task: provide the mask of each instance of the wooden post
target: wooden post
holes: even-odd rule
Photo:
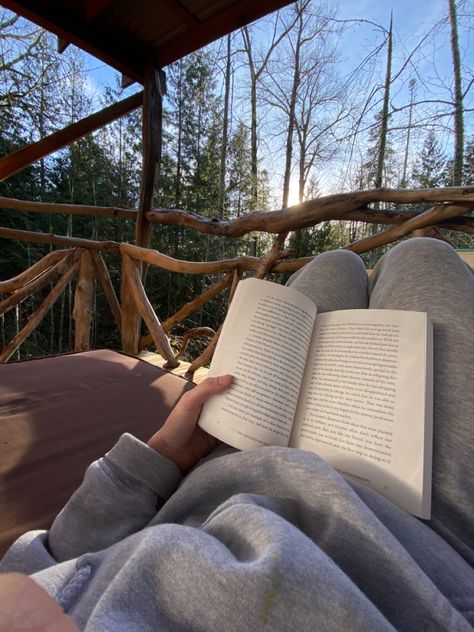
[[[91,256],[88,251],[84,251],[81,255],[79,278],[76,286],[73,316],[75,323],[75,340],[74,351],[87,351],[90,347],[90,333],[92,318],[92,306],[94,290],[94,269]]]
[[[164,72],[152,66],[147,71],[144,84],[142,136],[143,154],[143,165],[140,196],[136,226],[135,240],[137,245],[149,248],[151,241],[151,232],[152,226],[145,215],[152,207],[155,182],[158,173],[161,154],[162,136],[162,98],[165,92],[165,77]],[[123,275],[121,296],[122,304],[122,346],[124,351],[131,354],[137,354],[141,319],[137,306],[131,298],[132,288],[129,287],[129,280]],[[139,271],[143,279],[146,268],[140,264]]]
[[[143,287],[138,267],[132,258],[125,254],[123,256],[123,273],[126,280],[127,278],[127,286],[130,292],[131,296],[148,327],[158,351],[167,361],[166,368],[173,368],[179,365],[172,351],[169,341],[153,308],[150,303]]]
[[[122,329],[122,315],[120,305],[113,287],[109,272],[103,259],[99,252],[93,251],[91,249],[90,253],[92,257],[94,264],[96,276],[101,284],[108,302],[115,321],[120,333]]]

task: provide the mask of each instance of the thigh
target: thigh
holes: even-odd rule
[[[363,309],[368,307],[368,277],[362,260],[355,254],[346,250],[334,250],[319,255],[310,263],[305,266],[289,279],[288,285],[300,291],[311,298],[317,306],[319,313],[343,309]]]
[[[472,562],[474,558],[474,338],[474,276],[471,269],[463,262],[452,247],[438,240],[423,238],[414,238],[400,244],[384,256],[377,265],[369,285],[369,308],[427,311],[432,321],[434,329],[434,409],[432,526]]]

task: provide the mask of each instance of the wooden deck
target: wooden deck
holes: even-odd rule
[[[157,353],[146,351],[142,351],[137,354],[137,357],[161,368],[162,368],[166,361],[162,356]],[[174,374],[184,377],[186,372],[190,366],[189,362],[180,361],[180,365],[171,371]],[[202,382],[207,376],[208,372],[208,368],[200,368],[195,372],[193,381],[196,383]]]

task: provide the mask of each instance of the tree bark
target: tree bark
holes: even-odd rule
[[[464,141],[464,126],[462,85],[461,66],[457,20],[457,13],[455,0],[448,0],[449,6],[449,14],[451,29],[451,44],[454,79],[454,114],[455,136],[454,150],[453,173],[453,180],[451,184],[460,186],[463,181]]]
[[[375,188],[381,188],[383,185],[383,178],[387,140],[389,113],[389,107],[391,80],[392,56],[393,51],[392,34],[392,23],[393,17],[391,15],[387,46],[387,61],[385,82],[384,89],[384,96],[382,112],[379,149],[377,163],[377,167],[375,181]]]
[[[75,322],[74,341],[74,350],[77,352],[88,351],[90,347],[90,335],[92,319],[92,306],[94,291],[94,270],[91,255],[88,251],[84,251],[81,255],[79,277],[76,287],[73,314],[73,318]]]
[[[222,221],[224,214],[226,196],[226,167],[228,143],[229,110],[230,94],[231,72],[231,36],[230,33],[227,37],[227,50],[225,76],[225,82],[224,105],[223,118],[222,139],[220,161],[220,173],[219,194],[218,205],[219,217]]]

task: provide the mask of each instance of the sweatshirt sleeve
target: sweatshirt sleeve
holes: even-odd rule
[[[131,435],[124,434],[113,448],[103,457],[88,467],[83,482],[54,521],[47,538],[47,546],[55,561],[60,562],[108,547],[145,527],[156,514],[159,507],[172,494],[182,477],[176,465]]]

